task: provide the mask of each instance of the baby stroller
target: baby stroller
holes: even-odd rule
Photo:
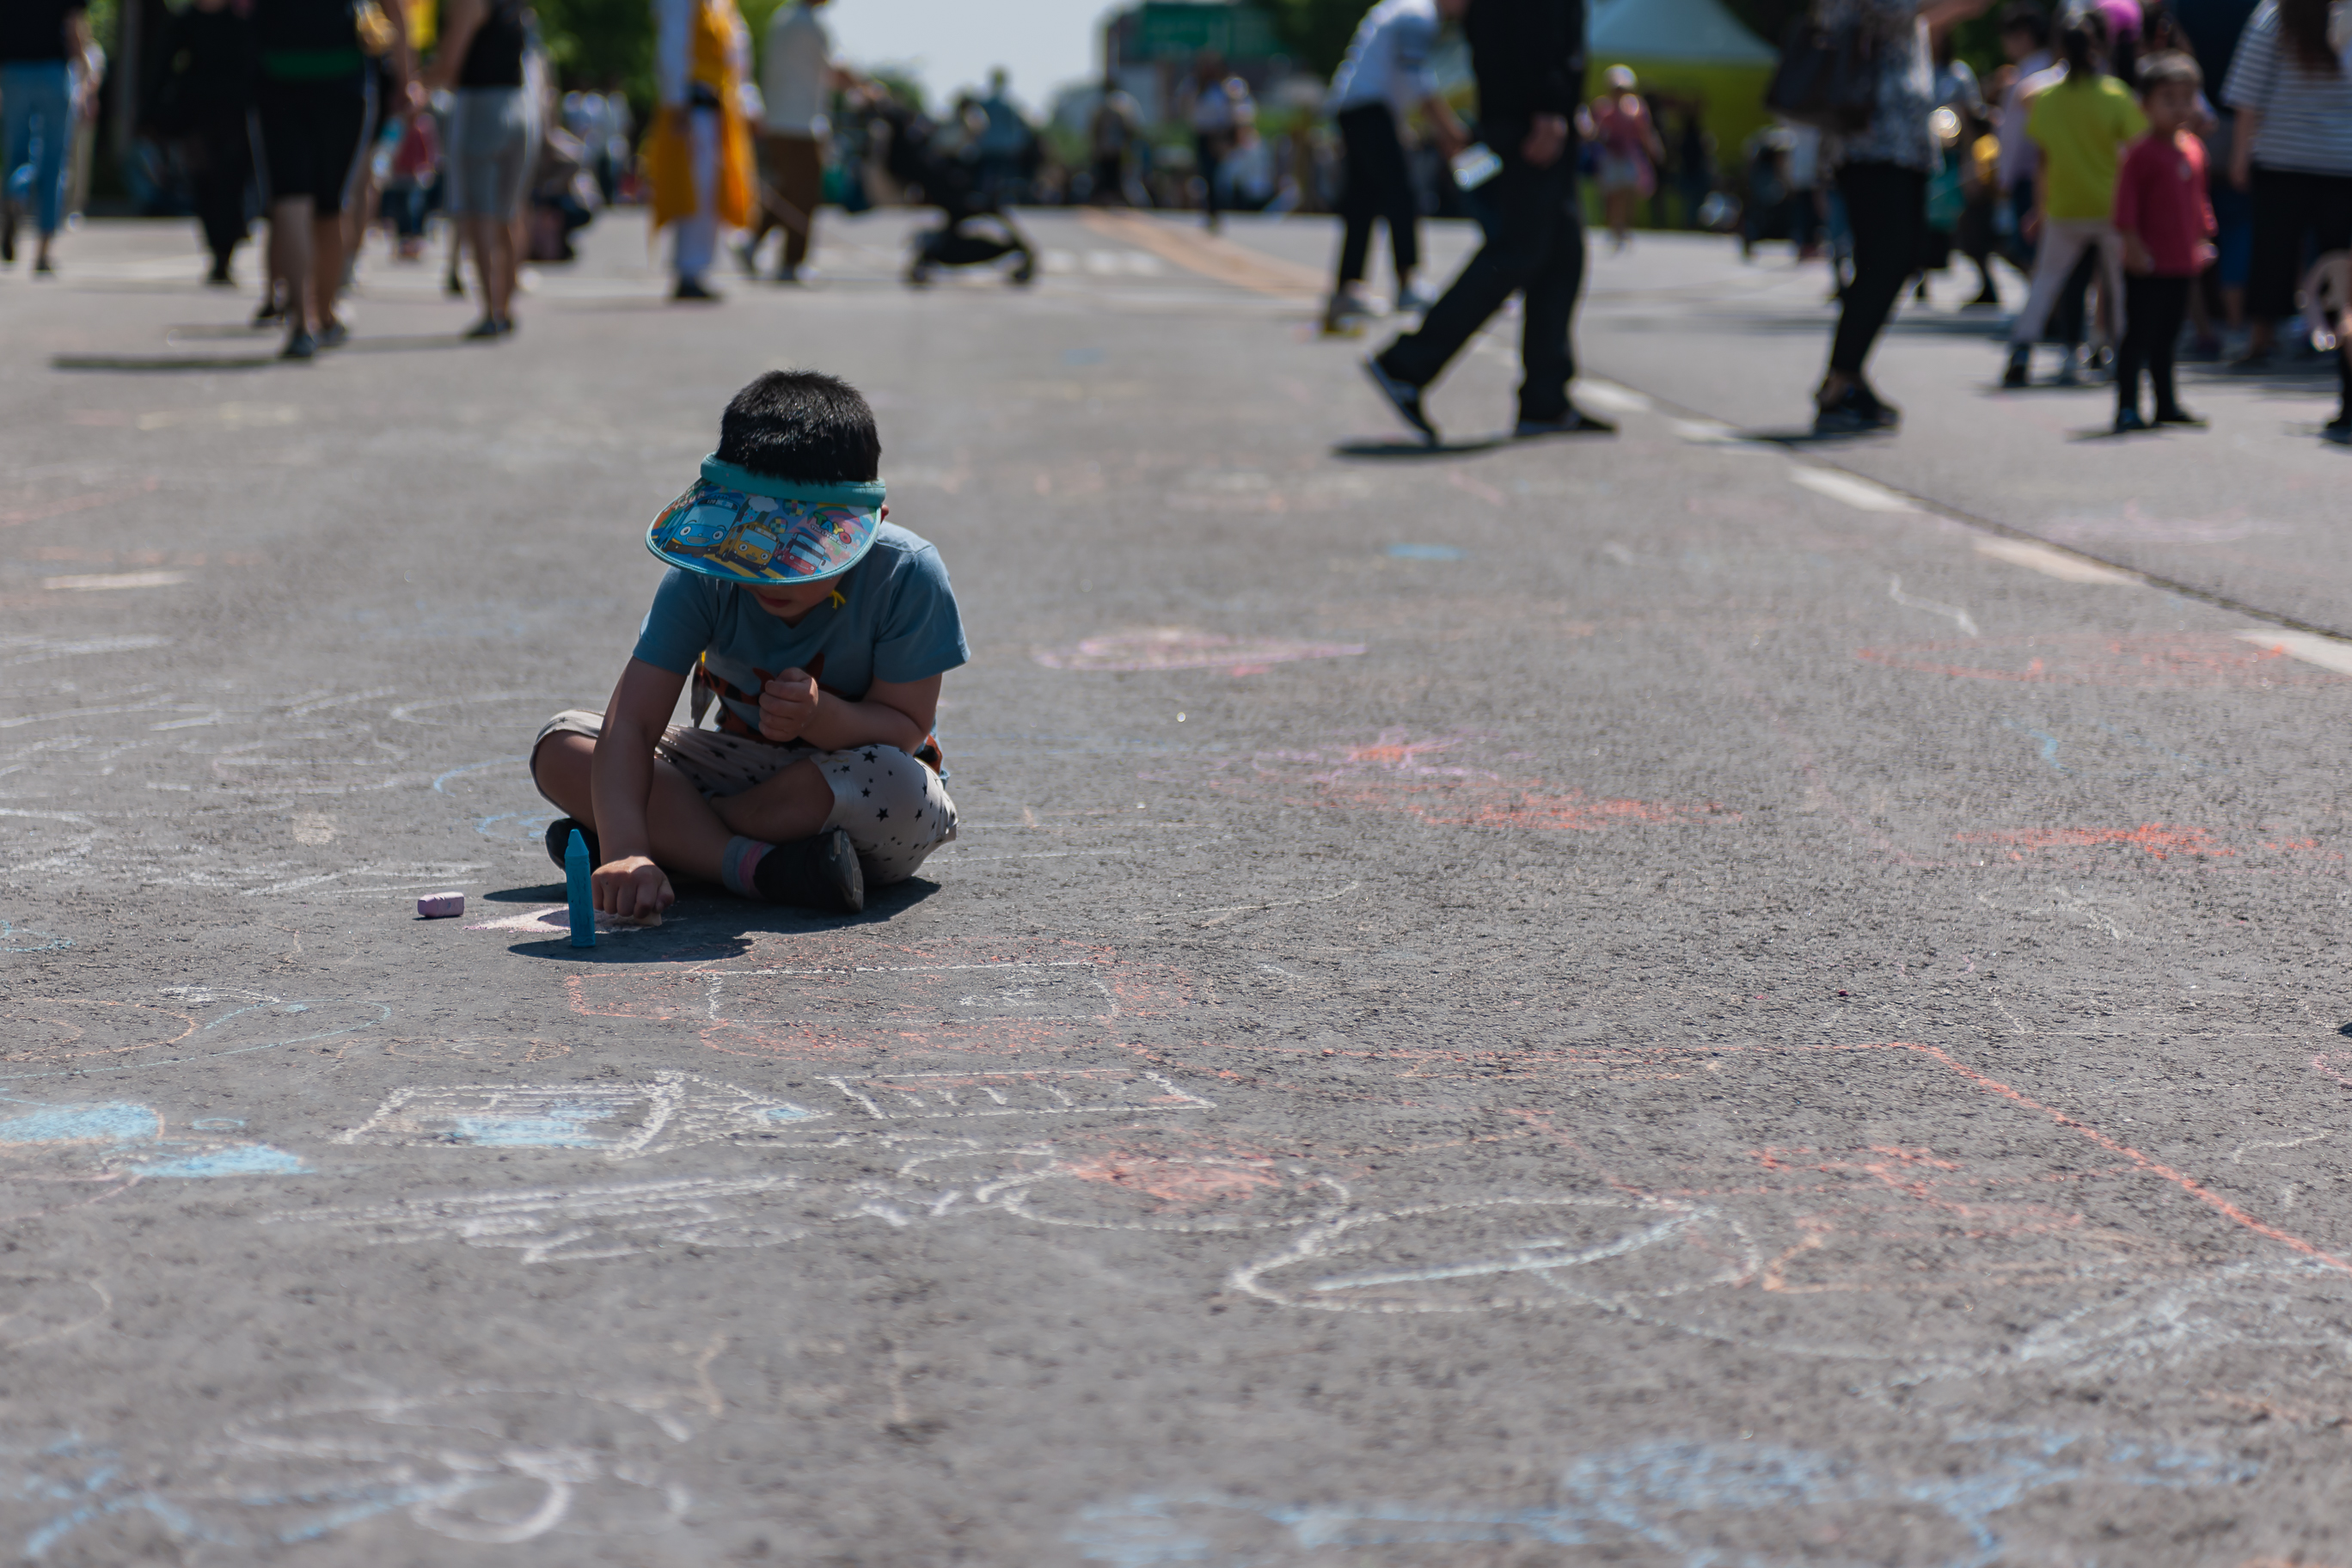
[[[1019,258],[1007,278],[1014,285],[1032,284],[1037,270],[1035,253],[1005,211],[991,197],[982,194],[974,170],[966,161],[942,149],[937,127],[925,118],[894,103],[877,111],[888,132],[883,164],[892,180],[941,213],[943,225],[917,234],[905,279],[910,286],[924,287],[937,268],[986,265],[1011,255]],[[976,220],[987,220],[982,230],[968,228]]]

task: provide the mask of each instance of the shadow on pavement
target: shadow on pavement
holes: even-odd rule
[[[743,956],[758,934],[814,937],[850,928],[886,924],[942,890],[940,883],[920,877],[870,891],[865,911],[856,915],[828,915],[758,903],[695,889],[671,908],[671,924],[616,935],[604,934],[593,948],[573,949],[565,935],[513,942],[508,950],[516,955],[587,963],[623,964],[694,961]],[[485,901],[537,903],[536,889],[517,889],[485,894]],[[563,890],[554,888],[552,901],[562,902]]]
[[[1336,443],[1331,449],[1336,457],[1388,459],[1421,459],[1468,455],[1492,450],[1504,445],[1502,440],[1492,437],[1469,441],[1444,442],[1433,445],[1407,440],[1360,440]]]
[[[246,355],[152,355],[60,354],[51,357],[51,368],[67,371],[147,372],[208,371],[267,368],[281,363],[275,351]]]

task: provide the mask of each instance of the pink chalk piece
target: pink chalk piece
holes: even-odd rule
[[[465,896],[460,890],[421,897],[417,901],[417,912],[420,918],[432,919],[462,916],[465,911]]]

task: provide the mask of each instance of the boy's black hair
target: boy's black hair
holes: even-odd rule
[[[2036,47],[2046,47],[2050,40],[2050,24],[2046,14],[2041,6],[2031,0],[2014,0],[2001,14],[1998,30],[2003,34],[2021,32],[2028,34]]]
[[[2193,56],[2181,51],[2161,51],[2140,58],[2137,63],[2137,88],[2143,98],[2158,86],[2168,82],[2187,82],[2193,88],[2201,87],[2203,79],[2200,67]]]
[[[773,478],[820,483],[870,481],[878,477],[880,444],[872,409],[859,392],[841,379],[814,371],[780,371],[764,374],[739,391],[721,416],[719,459]]]

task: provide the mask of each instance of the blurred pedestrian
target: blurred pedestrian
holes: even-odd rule
[[[2211,261],[2215,221],[2206,193],[2205,146],[2189,128],[2197,115],[2201,74],[2194,58],[2183,52],[2145,54],[2138,62],[2141,98],[2150,133],[2132,146],[2120,169],[2113,219],[2125,248],[2126,326],[2116,364],[2117,434],[2148,428],[2138,410],[2138,381],[2145,366],[2154,387],[2154,425],[2200,426],[2205,423],[2179,406],[2173,362],[2194,281]]]
[[[78,108],[74,67],[89,56],[92,44],[85,0],[6,0],[0,7],[0,262],[14,264],[17,225],[29,207],[37,236],[34,272],[46,275],[53,272],[52,239],[63,218],[68,156]]]
[[[1009,205],[1023,193],[1033,162],[1035,132],[1009,94],[1009,77],[1003,68],[991,70],[988,93],[977,104],[983,121],[971,147],[982,198],[995,205]]]
[[[750,35],[733,0],[653,0],[656,25],[656,82],[661,107],[649,136],[646,160],[654,188],[652,220],[655,230],[675,224],[673,266],[677,281],[672,298],[681,301],[713,301],[720,298],[706,279],[716,253],[720,225],[740,228],[751,222],[754,172],[745,110]]]
[[[246,16],[227,0],[196,0],[171,16],[161,43],[166,75],[158,94],[158,128],[178,142],[191,178],[195,208],[213,263],[207,282],[219,286],[233,286],[231,264],[234,252],[249,233],[247,202],[254,167],[250,123],[255,63],[251,26]]]
[[[2278,322],[2294,314],[2308,246],[2321,255],[2352,249],[2352,70],[2347,70],[2343,42],[2331,37],[2329,0],[2262,0],[2240,38],[2222,97],[2238,112],[2231,173],[2232,184],[2252,196],[2252,251],[2246,305],[2252,328],[2246,363],[2259,366],[2274,352]],[[2345,420],[2352,406],[2352,343],[2337,350],[2346,408],[2331,429],[2352,434]]]
[[[469,340],[492,341],[514,332],[513,300],[519,271],[517,228],[533,156],[532,108],[525,84],[525,0],[448,0],[442,44],[427,85],[454,94],[446,138],[445,212],[464,232],[480,282],[483,316],[464,335]]]
[[[1604,74],[1605,89],[1590,107],[1598,155],[1597,176],[1613,249],[1622,252],[1627,246],[1637,204],[1655,193],[1658,168],[1665,153],[1646,103],[1639,92],[1636,75],[1629,67],[1615,65]]]
[[[2042,154],[2028,232],[2037,244],[2036,268],[2027,303],[2012,325],[2009,358],[2001,384],[2013,388],[2029,384],[2031,351],[2084,254],[2095,253],[2102,306],[2110,341],[2120,337],[2123,308],[2123,247],[2113,221],[2117,176],[2125,147],[2146,132],[2148,124],[2128,87],[2103,69],[2107,27],[2100,12],[2070,14],[2059,37],[2066,77],[2034,100],[2027,130]],[[2069,346],[2060,367],[2059,384],[2073,384],[2081,378],[2074,350]]]
[[[1522,365],[1515,437],[1612,431],[1614,426],[1578,411],[1568,395],[1575,368],[1570,330],[1585,264],[1585,239],[1577,191],[1578,159],[1573,119],[1584,93],[1584,0],[1472,0],[1463,22],[1478,89],[1480,139],[1502,167],[1479,188],[1495,215],[1486,242],[1414,331],[1401,337],[1364,363],[1378,388],[1402,418],[1433,446],[1440,437],[1423,405],[1423,393],[1515,292],[1522,297]]]
[[[1388,226],[1400,312],[1426,310],[1428,303],[1412,286],[1419,262],[1418,197],[1409,174],[1402,133],[1404,120],[1416,106],[1428,117],[1442,153],[1450,159],[1468,139],[1438,87],[1429,64],[1443,22],[1460,20],[1469,0],[1379,0],[1360,21],[1325,100],[1345,147],[1345,183],[1339,205],[1344,229],[1335,283],[1322,325],[1327,334],[1352,331],[1370,310],[1357,292],[1367,268],[1373,224],[1384,220]]]
[[[1205,226],[1213,233],[1221,225],[1220,177],[1223,164],[1235,144],[1239,127],[1255,117],[1255,105],[1244,81],[1227,73],[1221,52],[1206,47],[1195,55],[1192,71],[1178,92],[1178,109],[1192,130]]]
[[[1816,434],[1853,434],[1896,426],[1900,411],[1884,401],[1865,379],[1864,363],[1918,259],[1926,221],[1927,187],[1940,153],[1929,120],[1936,104],[1931,34],[1982,12],[1990,0],[1815,0],[1812,16],[1827,29],[1855,29],[1874,39],[1871,117],[1864,129],[1835,137],[1824,149],[1832,163],[1852,247],[1853,276],[1845,289],[1826,374],[1816,394]]]
[[[1090,162],[1089,201],[1094,205],[1133,205],[1129,187],[1131,154],[1142,139],[1141,112],[1134,97],[1119,86],[1115,77],[1107,75],[1088,125]]]
[[[2022,232],[2031,211],[2041,153],[2026,132],[2033,99],[2062,78],[2063,71],[2051,47],[2051,30],[2045,11],[2032,0],[2013,0],[2001,13],[2000,30],[2003,54],[2014,71],[2013,84],[1999,98],[1999,202],[1995,223],[2006,242],[2004,253],[2012,265],[2030,278],[2033,263],[2034,242]]]
[[[796,0],[775,12],[765,33],[761,70],[762,110],[760,147],[764,156],[759,217],[740,253],[748,274],[757,276],[759,248],[768,233],[782,228],[784,236],[775,281],[798,283],[813,246],[815,216],[822,201],[831,92],[845,80],[832,62],[832,41],[818,14],[828,0]]]
[[[400,81],[413,87],[403,5],[387,11],[369,0],[255,0],[253,24],[259,65],[256,100],[268,190],[273,267],[287,287],[283,316],[289,329],[282,356],[301,361],[347,340],[348,331],[334,308],[344,276],[344,209],[355,189],[376,110],[371,53],[394,52]]]

